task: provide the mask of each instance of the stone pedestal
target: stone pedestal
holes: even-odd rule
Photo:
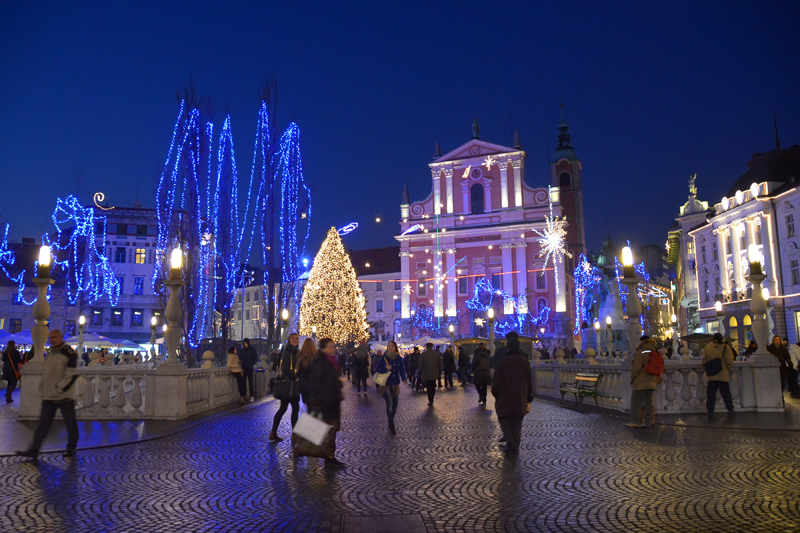
[[[43,368],[43,362],[35,361],[30,361],[22,366],[21,373],[20,392],[19,401],[18,420],[38,420],[41,410],[41,399],[39,391],[39,386],[42,378]]]
[[[214,361],[214,354],[211,350],[207,350],[201,355],[204,361],[200,368],[209,369],[214,367],[213,359]]]
[[[155,373],[148,374],[146,380],[146,389],[148,397],[146,403],[146,415],[158,420],[179,420],[187,418],[187,383],[188,369],[181,364],[162,364]]]

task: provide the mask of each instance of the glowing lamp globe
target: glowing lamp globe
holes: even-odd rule
[[[155,316],[151,317],[151,326],[153,326],[153,327],[157,325],[157,318],[158,317]]]
[[[715,304],[715,309],[718,314],[722,312],[722,303],[718,301]]]
[[[51,251],[49,246],[44,245],[40,247],[38,257],[38,269],[37,276],[40,278],[49,278],[50,276],[51,255]]]
[[[487,312],[487,315],[489,319],[493,319],[494,317],[494,310],[493,308],[489,308]]]
[[[605,320],[607,326],[610,326],[612,322],[612,320],[610,316],[607,316]]]
[[[288,320],[289,316],[289,314],[288,310],[284,308],[281,313],[281,317],[283,321]]]
[[[451,325],[449,325],[449,332],[452,333],[454,332],[454,327],[451,323]]]
[[[769,300],[770,296],[769,288],[767,287],[763,287],[762,290],[762,295],[764,299],[765,300]]]
[[[673,313],[671,316],[671,321],[672,323],[676,323],[677,322],[677,318],[676,314]]]
[[[599,331],[600,325],[599,321],[595,321],[594,326],[594,327],[597,331],[598,329]]]
[[[176,248],[172,250],[170,260],[170,266],[172,270],[179,270],[182,265],[182,252],[180,248]]]
[[[761,275],[762,271],[761,264],[763,260],[763,256],[759,250],[757,244],[750,244],[748,248],[748,258],[750,265],[750,271],[751,275]]]
[[[81,315],[79,318],[79,325],[84,326],[86,322],[86,320],[85,316]]]

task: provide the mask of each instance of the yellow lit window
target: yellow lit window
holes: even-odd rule
[[[145,264],[146,258],[146,252],[144,248],[136,248],[135,264]]]

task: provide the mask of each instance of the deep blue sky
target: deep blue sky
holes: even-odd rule
[[[240,176],[248,180],[261,84],[268,74],[279,82],[279,130],[293,120],[299,124],[306,177],[315,195],[310,250],[315,251],[328,228],[357,220],[362,227],[346,238],[346,246],[356,249],[394,244],[403,182],[408,181],[413,201],[430,193],[429,163],[437,140],[445,153],[470,139],[472,117],[480,119],[483,140],[509,145],[516,129],[528,154],[526,169],[529,185],[547,186],[549,160],[555,145],[561,95],[577,155],[582,159],[588,242],[597,252],[606,233],[607,215],[613,239],[663,244],[679,205],[686,200],[688,175],[698,173],[699,197],[716,202],[743,171],[752,153],[774,148],[772,113],[776,111],[783,146],[800,143],[800,3],[796,2],[584,2],[456,2],[313,2],[192,2],[0,3],[0,205],[16,239],[48,232],[55,198],[71,192],[77,175],[81,176],[80,200],[88,203],[94,191],[104,191],[112,204],[131,205],[137,193],[144,206],[153,206],[156,183],[164,163],[177,110],[176,93],[192,77],[198,92],[215,100],[217,133],[226,112],[231,114]]]

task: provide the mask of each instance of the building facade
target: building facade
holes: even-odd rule
[[[526,154],[515,135],[514,147],[507,147],[483,141],[473,125],[473,140],[430,162],[432,192],[423,200],[411,202],[406,193],[401,209],[401,233],[396,237],[400,244],[401,317],[412,322],[418,312],[430,313],[435,322],[454,325],[456,336],[473,336],[484,331],[489,306],[493,307],[498,325],[512,329],[515,322],[536,320],[534,327],[547,336],[570,337],[571,283],[568,278],[578,253],[584,252],[583,211],[580,184],[581,162],[577,159],[569,142],[566,122],[560,124],[559,146],[551,164],[549,186],[535,188],[528,185],[525,175]],[[568,224],[565,237],[550,236],[550,242],[561,239],[572,258],[555,254],[548,257],[540,242],[541,235],[550,235],[547,227],[566,216]]]
[[[715,204],[707,222],[688,232],[694,252],[698,290],[700,329],[709,332],[716,331],[720,324],[725,328],[726,336],[742,344],[753,337],[750,328],[753,318],[748,306],[754,290],[768,289],[770,309],[768,315],[772,332],[797,343],[800,318],[800,241],[797,230],[800,201],[797,179],[800,175],[800,146],[795,145],[788,149],[781,149],[778,144],[775,150],[755,154],[748,164],[749,170],[734,183],[728,194]],[[761,254],[766,278],[761,287],[754,288],[746,279],[749,274],[748,250],[751,246]],[[718,317],[713,305],[718,301],[722,303],[723,313]]]

